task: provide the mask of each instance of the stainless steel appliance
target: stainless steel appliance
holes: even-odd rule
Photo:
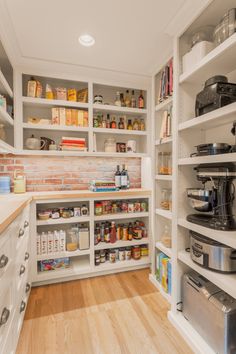
[[[219,108],[227,105],[236,101],[236,83],[228,83],[227,77],[221,75],[217,75],[208,79],[205,83],[204,89],[196,95],[195,112],[196,116],[200,116],[207,113]]]
[[[197,273],[193,271],[183,276],[183,315],[216,353],[219,354],[236,354],[236,300],[209,281]]]
[[[209,268],[209,269],[221,272],[230,273],[236,272],[236,250],[228,246],[195,232],[190,231],[190,253],[192,260],[205,268]]]

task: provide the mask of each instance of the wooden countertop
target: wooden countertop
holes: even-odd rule
[[[25,207],[28,204],[33,200],[39,200],[62,199],[75,198],[79,199],[86,198],[96,199],[103,198],[109,198],[130,197],[134,196],[141,197],[151,196],[151,190],[145,189],[139,188],[141,189],[133,189],[111,192],[93,192],[88,190],[74,191],[68,191],[36,192],[28,192],[24,194],[16,194],[0,195],[0,233],[2,233],[7,227],[21,212]]]

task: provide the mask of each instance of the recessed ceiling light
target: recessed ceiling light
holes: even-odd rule
[[[84,46],[88,46],[87,47],[91,46],[95,44],[95,40],[91,35],[87,34],[84,34],[80,36],[79,39],[79,43]]]

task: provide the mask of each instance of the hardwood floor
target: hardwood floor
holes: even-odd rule
[[[168,304],[148,279],[149,269],[141,270],[99,277],[40,287],[32,289],[18,346],[17,354],[155,354],[189,354],[193,353],[167,319]]]

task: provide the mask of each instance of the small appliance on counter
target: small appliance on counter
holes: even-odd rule
[[[236,354],[236,300],[205,278],[192,270],[191,272],[184,275],[183,280],[183,314],[184,316],[194,328],[217,354]]]
[[[224,273],[232,273],[236,272],[236,250],[228,246],[216,241],[209,238],[193,231],[189,231],[190,235],[190,251],[191,259],[196,263],[200,265],[205,268],[217,271]]]
[[[227,105],[236,101],[236,84],[232,83],[228,83],[228,80],[226,76],[218,75],[208,79],[205,83],[204,89],[196,95],[195,112],[196,116],[200,116],[207,113],[219,108]]]
[[[236,177],[236,169],[234,163],[223,163],[219,164],[201,164],[194,168],[197,173],[197,180],[202,182],[204,188],[187,188],[187,195],[190,205],[195,211],[200,212],[200,214],[192,214],[187,216],[187,220],[196,224],[199,224],[206,227],[218,230],[236,230],[236,223],[232,211],[232,206],[235,194],[234,190],[233,181]],[[212,182],[212,187],[208,189],[205,186],[207,182]]]

